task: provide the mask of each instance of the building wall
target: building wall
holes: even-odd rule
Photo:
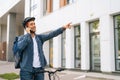
[[[1,28],[2,32],[1,30],[1,39],[2,37],[1,42],[6,42],[6,38],[7,34],[6,31],[7,33],[7,27],[3,25]]]
[[[100,66],[100,71],[107,72],[111,72],[115,71],[114,46],[114,36],[113,27],[114,29],[113,22],[113,15],[119,14],[120,13],[120,9],[119,5],[120,1],[118,0],[104,0],[106,1],[100,0],[90,0],[92,1],[86,0],[76,0],[76,2],[70,4],[60,8],[59,3],[60,3],[59,0],[53,0],[53,12],[50,13],[44,16],[37,14],[37,18],[36,22],[37,28],[37,33],[42,33],[50,31],[60,27],[69,22],[72,22],[72,25],[80,24],[81,30],[80,29],[81,35],[81,70],[90,70],[90,50],[89,32],[89,22],[91,22],[95,20],[99,20],[100,32],[100,58],[101,64],[100,62],[101,68]],[[67,47],[66,48],[66,56],[67,54],[66,61],[66,68],[74,68],[74,45],[73,47],[74,43],[69,39],[73,39],[73,34],[71,33],[74,33],[73,28],[71,30],[67,30],[66,33],[66,38],[67,36],[66,43]],[[53,63],[54,67],[60,67],[60,64],[56,63],[60,60],[60,57],[57,56],[61,54],[56,55],[54,52],[58,52],[58,49],[54,49],[55,48],[59,48],[58,43],[55,42],[59,42],[59,38],[57,39],[53,39],[56,41],[53,41],[54,45],[53,44],[53,54],[54,58]],[[43,11],[40,6],[43,5],[42,2],[36,1],[37,5],[39,5],[36,10],[40,10],[41,15],[43,12],[41,11]],[[34,13],[36,12],[35,10]],[[33,16],[35,15],[30,15]],[[25,9],[27,9],[26,7]],[[47,48],[46,50],[48,50]],[[58,57],[59,59],[57,59]]]
[[[0,56],[2,60],[13,61],[14,61],[12,49],[14,40],[15,37],[20,35],[24,34],[24,31],[22,27],[21,28],[24,14],[24,2],[25,4],[24,0],[12,0],[11,1],[7,1],[7,2],[4,1],[0,1],[0,5],[2,6],[0,9],[0,45],[1,43],[0,48],[1,48],[0,52]],[[4,3],[6,4],[3,4]]]

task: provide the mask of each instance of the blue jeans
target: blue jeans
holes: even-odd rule
[[[42,68],[33,68],[32,72],[30,72],[22,70],[20,72],[20,80],[44,80],[44,73],[38,73],[38,71],[43,70],[45,69]]]

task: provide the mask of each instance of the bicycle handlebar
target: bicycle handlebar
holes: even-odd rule
[[[63,68],[59,68],[54,71],[46,70],[41,70],[37,73],[46,73],[47,71],[49,78],[49,80],[51,80],[51,75],[55,75],[56,72],[60,72],[66,70]],[[54,78],[54,80],[55,80],[55,79]]]
[[[66,70],[64,68],[60,68],[55,71],[59,71],[60,72]]]
[[[55,74],[53,73],[64,71],[66,69],[62,68],[59,68],[54,71],[44,70],[40,70],[39,73],[45,73],[46,72],[51,74],[51,73]]]
[[[66,69],[60,68],[56,69],[58,70],[52,71],[50,72],[54,73],[64,71]]]

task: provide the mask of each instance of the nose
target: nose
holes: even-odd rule
[[[37,25],[33,24],[34,27],[37,27],[35,26]]]
[[[36,28],[36,25],[34,25],[34,28]]]

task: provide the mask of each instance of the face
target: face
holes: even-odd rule
[[[33,31],[35,32],[36,30],[36,26],[34,21],[29,21],[29,23],[28,21],[26,25],[27,27],[28,28],[29,28]]]

